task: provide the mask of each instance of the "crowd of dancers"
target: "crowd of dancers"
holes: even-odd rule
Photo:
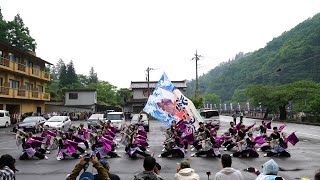
[[[264,156],[273,157],[273,156],[290,157],[291,155],[288,150],[288,143],[294,145],[299,141],[294,132],[288,136],[282,131],[286,125],[283,125],[278,128],[277,126],[271,127],[272,121],[268,122],[262,121],[261,125],[256,126],[256,123],[248,126],[244,125],[242,118],[239,123],[235,125],[235,122],[230,122],[230,126],[226,132],[218,132],[220,127],[219,125],[213,125],[210,123],[205,124],[201,122],[199,123],[199,127],[196,132],[187,134],[186,131],[187,125],[182,121],[172,123],[171,127],[167,129],[165,133],[166,138],[164,145],[163,153],[158,157],[166,157],[170,156],[183,158],[188,149],[189,144],[191,147],[191,151],[195,151],[195,153],[191,154],[191,157],[198,157],[202,156],[213,157],[221,157],[221,150],[227,151],[231,151],[233,157],[259,157],[258,151],[265,152]],[[274,132],[268,134],[267,130],[269,130]],[[219,137],[218,134],[222,134]]]
[[[104,122],[100,120],[99,124],[100,128],[91,127],[91,129],[85,128],[83,123],[78,127],[74,126],[66,131],[54,129],[49,130],[49,126],[44,126],[40,137],[30,132],[25,132],[19,129],[17,131],[16,137],[17,146],[22,148],[22,153],[19,160],[24,160],[32,158],[48,159],[47,155],[52,150],[58,149],[57,160],[62,160],[69,157],[74,158],[78,158],[84,155],[87,155],[89,150],[91,150],[91,155],[95,155],[99,158],[113,158],[122,157],[115,151],[119,147],[119,143],[123,144],[127,153],[130,158],[136,158],[140,156],[146,157],[151,155],[148,150],[149,146],[147,140],[147,134],[141,122],[134,125],[126,126],[120,132],[121,140],[116,139],[117,128],[112,126],[111,121]]]
[[[256,123],[248,126],[244,125],[242,118],[239,123],[230,122],[230,126],[226,132],[219,132],[220,126],[209,123],[199,123],[199,128],[194,132],[187,133],[187,124],[183,121],[176,122],[172,120],[172,124],[165,132],[166,139],[163,145],[162,153],[158,156],[159,158],[174,157],[184,158],[190,146],[192,152],[191,157],[198,157],[202,156],[215,157],[221,157],[221,150],[232,152],[231,156],[238,157],[259,157],[258,151],[265,152],[264,156],[270,157],[275,156],[289,157],[291,156],[288,150],[288,143],[294,145],[299,141],[293,132],[288,136],[282,131],[286,125],[271,128],[271,122],[262,121],[261,125],[256,126]],[[146,157],[155,155],[149,152],[149,147],[147,134],[141,122],[127,126],[120,130],[121,139],[116,139],[118,130],[116,127],[113,127],[111,121],[104,122],[99,121],[100,128],[86,129],[82,123],[79,127],[73,127],[66,131],[62,131],[54,129],[50,130],[48,126],[44,126],[40,137],[30,132],[26,133],[21,130],[17,130],[17,145],[22,147],[22,152],[19,160],[24,160],[32,158],[47,159],[49,158],[45,155],[50,153],[51,150],[58,149],[57,160],[62,160],[66,158],[78,158],[87,154],[89,150],[99,158],[113,158],[122,157],[117,152],[117,148],[119,148],[119,144],[123,144],[127,155],[133,159],[139,156]],[[274,132],[268,134],[268,130]]]

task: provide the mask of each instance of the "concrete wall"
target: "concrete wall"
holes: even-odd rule
[[[89,105],[96,104],[97,102],[97,93],[93,91],[91,92],[79,92],[76,91],[72,92],[66,92],[65,95],[65,105],[67,106],[71,106],[76,105],[78,106],[83,105]],[[77,93],[78,95],[78,99],[69,99],[69,93]]]
[[[46,112],[45,105],[46,104],[42,101],[36,101],[26,100],[8,99],[4,99],[0,98],[0,102],[2,109],[7,110],[7,105],[18,105],[19,107],[19,112],[17,113],[35,112],[37,112],[37,107],[41,107],[41,113],[42,113]],[[9,112],[12,113],[16,113],[14,112]]]
[[[148,96],[147,95],[148,93],[146,89],[134,89],[133,92],[133,99],[147,99]],[[153,91],[154,90],[150,90],[150,95]]]

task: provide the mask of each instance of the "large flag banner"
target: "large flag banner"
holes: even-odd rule
[[[164,73],[161,78],[156,85],[154,92],[150,95],[147,103],[143,111],[144,111],[168,126],[171,126],[173,119],[177,122],[182,120],[186,123],[188,133],[194,132],[199,126],[199,122],[204,122],[203,118],[202,118],[197,110],[191,100],[190,100],[181,93],[168,78],[166,74]]]

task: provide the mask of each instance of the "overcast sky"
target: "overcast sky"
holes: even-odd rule
[[[163,72],[167,74],[170,80],[189,80],[195,77],[195,62],[191,61],[196,49],[203,57],[200,62],[199,74],[204,73],[232,57],[239,52],[250,52],[264,47],[266,43],[310,17],[320,12],[320,0],[234,0],[218,1],[210,0],[206,1],[198,0],[191,1],[185,0],[161,0],[157,1],[151,0],[86,0],[0,0],[3,15],[6,20],[11,20],[19,12],[34,39],[35,38],[38,45],[36,51],[38,56],[54,64],[61,58],[66,62],[73,60],[77,73],[88,74],[91,65],[97,71],[99,79],[108,81],[119,87],[129,87],[131,81],[145,80],[145,71],[148,66],[159,69],[150,73],[150,80],[158,80]]]

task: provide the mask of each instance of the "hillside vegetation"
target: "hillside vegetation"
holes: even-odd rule
[[[244,53],[237,54],[235,58],[221,64],[199,78],[199,88],[201,95],[209,94],[213,93],[219,96],[223,102],[234,100],[241,101],[246,101],[244,94],[246,94],[246,90],[250,85],[263,84],[281,85],[296,82],[294,81],[307,80],[320,82],[320,14],[318,14],[313,17],[306,20],[289,31],[285,32],[280,36],[267,43],[265,47],[253,52],[244,54]],[[195,86],[195,81],[193,80],[188,82],[187,96],[192,97],[194,96]]]

